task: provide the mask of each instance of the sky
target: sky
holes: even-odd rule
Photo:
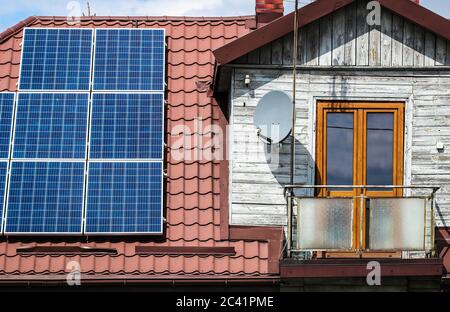
[[[214,16],[250,15],[254,14],[254,8],[255,0],[168,0],[164,1],[158,0],[90,0],[91,7],[91,11],[99,15],[131,15],[152,16],[163,15]],[[87,12],[86,7],[86,0],[77,1],[67,0],[0,0],[1,4],[0,15],[0,32],[26,18],[33,15],[52,15],[73,16],[75,12]],[[421,0],[422,5],[450,19],[450,0]],[[292,11],[294,6],[294,0],[285,0],[286,12]],[[300,0],[300,5],[308,4],[311,0]]]

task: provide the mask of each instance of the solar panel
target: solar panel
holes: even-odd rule
[[[35,28],[27,28],[24,33],[22,57],[19,90],[89,90],[90,81],[93,35],[93,29],[57,29]]]
[[[6,183],[7,171],[8,163],[3,161],[4,162],[0,162],[0,196],[1,200],[0,207],[0,234],[2,229],[3,219],[4,206],[5,198],[5,191]]]
[[[162,159],[163,141],[163,94],[94,94],[92,104],[90,146],[90,157],[94,159]]]
[[[86,227],[85,232],[93,234],[120,233],[126,234],[131,233],[135,234],[152,233],[156,234],[162,232],[162,162],[123,162],[119,163],[103,162],[89,163],[89,171],[86,214]]]
[[[12,162],[8,200],[6,225],[5,232],[13,234],[26,233],[81,233],[83,204],[84,180],[84,170],[85,164],[81,162]]]
[[[13,158],[34,158],[85,159],[88,106],[89,94],[67,94],[33,93],[20,93],[18,98],[13,153]]]
[[[0,95],[0,193],[6,201],[0,208],[6,218],[3,231],[9,235],[46,234],[162,234],[164,107],[165,33],[164,29],[97,29],[95,39],[93,29],[26,28],[24,33],[19,86],[20,91],[16,102],[13,94]],[[14,128],[11,136],[11,124]]]
[[[6,159],[9,158],[9,152],[11,132],[12,119],[14,103],[14,93],[0,93],[0,158]]]
[[[99,91],[103,91],[107,90],[112,91],[118,90],[137,91],[164,91],[165,49],[165,34],[163,29],[96,29],[96,40],[94,64],[94,90]]]

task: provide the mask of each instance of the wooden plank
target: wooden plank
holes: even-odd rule
[[[345,58],[344,65],[351,66],[356,65],[356,11],[356,5],[352,4],[345,9],[345,48]]]
[[[280,38],[272,42],[272,46],[271,50],[272,56],[272,60],[271,64],[274,65],[279,65],[283,64],[283,38]]]
[[[319,22],[317,21],[308,26],[307,49],[307,65],[314,66],[319,64],[318,58],[319,60]]]
[[[268,65],[271,64],[271,45],[270,43],[260,48],[260,64],[264,65]]]
[[[436,39],[436,56],[435,65],[438,66],[445,65],[446,61],[446,51],[447,49],[446,44],[447,44],[445,39],[439,36]]]
[[[283,195],[283,188],[280,186],[278,189],[278,194],[270,194],[263,192],[259,191],[260,187],[255,185],[250,184],[246,184],[249,191],[248,193],[233,193],[233,202],[237,202],[247,204],[257,204],[257,203],[261,204],[270,203],[273,205],[282,205],[286,203],[286,201]],[[274,188],[272,184],[268,186]],[[250,191],[253,190],[253,192]]]
[[[332,30],[333,28],[332,39],[333,37],[332,46],[332,65],[345,65],[345,38],[346,22],[345,18],[346,11],[342,9],[333,14],[333,25]]]
[[[404,65],[403,64],[403,38],[404,34],[403,31],[403,27],[404,19],[401,17],[395,14],[393,14],[392,31],[392,66],[396,67]]]
[[[392,18],[392,13],[386,10],[382,10],[381,23],[381,66],[392,66],[392,22],[393,16]]]
[[[332,15],[320,19],[320,31],[319,64],[321,66],[331,66],[332,62]]]
[[[356,65],[361,66],[365,66],[369,65],[369,26],[367,22],[367,14],[368,12],[366,6],[366,1],[359,1],[357,4],[357,27],[356,60]]]
[[[436,36],[432,33],[430,31],[426,31],[425,34],[425,39],[424,60],[424,66],[430,67],[431,66],[435,66],[436,52]]]
[[[254,214],[232,214],[232,224],[247,225],[286,225],[286,215],[276,214],[265,214],[261,215],[261,214],[256,213]]]
[[[425,56],[425,33],[423,28],[417,25],[415,25],[414,42],[414,66],[417,67],[422,67],[424,66]]]
[[[307,48],[308,50],[307,37],[308,33],[307,32],[308,28],[306,27],[302,27],[299,31],[299,36],[298,43],[299,41],[298,52],[298,63],[299,65],[303,65],[307,64]]]
[[[283,65],[292,65],[293,63],[293,34],[287,34],[283,39]]]
[[[248,62],[247,54],[245,55],[244,55],[234,61],[233,63],[238,64],[247,64]]]
[[[260,215],[269,214],[273,215],[274,214],[282,214],[286,212],[286,202],[284,199],[284,203],[279,205],[273,204],[269,205],[262,203],[243,203],[234,201],[233,206],[233,214],[242,214],[253,215],[258,214],[258,210]]]
[[[253,64],[258,65],[260,61],[259,58],[260,54],[260,50],[258,49],[256,49],[248,54],[248,64]]]
[[[450,42],[448,39],[447,41],[446,57],[446,63],[445,61],[446,66],[450,66]]]
[[[414,25],[410,22],[406,20],[404,20],[404,25],[403,32],[404,30],[403,45],[403,66],[414,66]]]
[[[371,27],[370,25],[369,36],[369,65],[372,66],[380,66],[381,64],[381,26],[379,25],[372,25]]]

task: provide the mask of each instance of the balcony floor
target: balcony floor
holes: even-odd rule
[[[366,277],[371,270],[367,270],[367,264],[371,261],[379,261],[381,268],[381,277],[410,277],[414,276],[429,277],[442,277],[443,273],[443,260],[439,258],[426,258],[424,259],[327,259],[303,260],[285,259],[280,264],[280,272],[281,278],[323,278],[346,277]]]

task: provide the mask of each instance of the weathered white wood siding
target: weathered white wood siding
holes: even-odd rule
[[[306,66],[344,66],[423,67],[450,65],[450,42],[418,26],[398,15],[383,8],[381,12],[381,25],[369,26],[367,22],[367,4],[368,0],[360,0],[339,10],[334,13],[300,29],[299,36],[298,64]],[[258,49],[239,59],[235,63],[244,64],[275,65],[292,65],[292,54],[293,34],[291,33]]]
[[[442,186],[437,197],[437,224],[450,226],[450,70],[345,70],[300,70],[297,82],[296,131],[296,183],[313,183],[315,126],[315,101],[322,99],[368,100],[382,100],[405,101],[407,108],[406,119],[405,176],[407,184],[437,184]],[[292,85],[292,74],[290,70],[277,69],[235,68],[233,76],[232,104],[232,114],[230,118],[232,129],[230,152],[230,181],[231,223],[260,225],[277,224],[286,224],[286,208],[282,185],[289,182],[289,159],[290,145],[288,141],[281,148],[279,168],[270,168],[267,160],[266,145],[259,141],[253,123],[253,115],[258,101],[270,90],[282,90],[291,95]],[[446,147],[443,153],[436,149],[436,141],[443,141]],[[252,82],[248,89],[244,84],[244,77],[249,74]],[[344,51],[354,49],[347,46]]]

